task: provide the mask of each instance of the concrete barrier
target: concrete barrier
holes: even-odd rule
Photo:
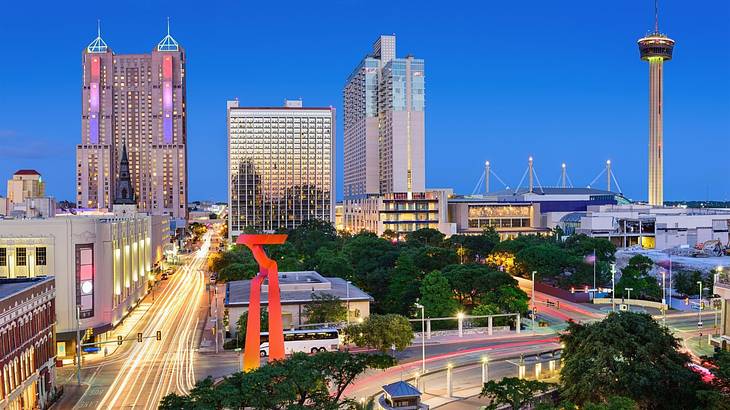
[[[663,308],[666,309],[667,305],[663,303],[644,300],[629,299],[615,298],[614,301],[616,305],[625,304],[632,306],[637,306],[654,308],[660,310]],[[609,298],[594,298],[593,301],[594,304],[611,304],[613,299]]]

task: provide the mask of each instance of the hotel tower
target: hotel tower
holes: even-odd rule
[[[648,164],[648,205],[663,206],[663,67],[663,63],[672,59],[672,54],[675,42],[666,35],[659,32],[658,21],[658,8],[655,0],[655,23],[654,32],[638,40],[641,59],[649,63],[649,129]]]
[[[168,22],[167,35],[147,54],[115,54],[99,34],[82,52],[82,84],[81,143],[77,147],[77,207],[82,208],[110,209],[112,204],[134,198],[139,211],[166,215],[178,219],[185,219],[187,211],[186,95],[185,51],[170,34]],[[120,180],[121,162],[124,157],[130,175],[124,175],[125,183],[130,185],[131,191],[117,189]],[[116,198],[123,191],[126,198]]]

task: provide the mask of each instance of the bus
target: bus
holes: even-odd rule
[[[294,330],[284,331],[284,346],[286,354],[291,354],[295,352],[316,353],[331,350],[338,350],[340,344],[340,340],[338,330],[334,328],[322,328],[318,329]],[[268,332],[261,332],[260,356],[264,357],[268,356],[269,350],[269,343]]]

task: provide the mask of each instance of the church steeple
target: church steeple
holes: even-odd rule
[[[136,205],[134,190],[131,182],[129,170],[129,163],[126,146],[126,142],[124,142],[122,148],[122,153],[119,165],[119,177],[116,184],[116,188],[114,204],[119,205]]]

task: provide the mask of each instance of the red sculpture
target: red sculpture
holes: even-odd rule
[[[269,361],[279,360],[285,357],[283,330],[281,311],[280,291],[278,277],[278,267],[276,261],[267,257],[263,245],[283,244],[287,238],[287,234],[250,234],[239,236],[236,243],[246,245],[252,252],[255,259],[259,265],[259,274],[251,280],[251,285],[243,361],[243,370],[247,371],[258,368],[260,364],[260,300],[261,286],[264,279],[268,279],[269,348]]]

